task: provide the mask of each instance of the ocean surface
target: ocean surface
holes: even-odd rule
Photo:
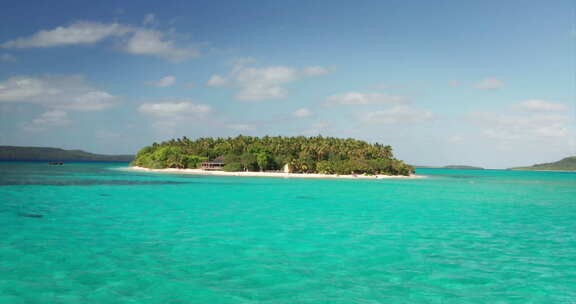
[[[422,169],[417,171],[429,178],[409,180],[325,180],[202,176],[123,171],[127,164],[101,163],[68,163],[62,166],[50,166],[44,163],[0,163],[0,303],[208,303],[331,303],[576,303],[576,173]]]

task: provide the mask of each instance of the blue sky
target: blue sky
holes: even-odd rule
[[[103,153],[132,153],[152,142],[178,137],[254,135],[317,135],[351,137],[392,145],[397,157],[417,165],[465,164],[499,168],[550,161],[576,154],[575,101],[576,30],[573,0],[548,2],[538,1],[199,1],[130,2],[110,1],[4,1],[0,16],[0,144],[76,148]]]

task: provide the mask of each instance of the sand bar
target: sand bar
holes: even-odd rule
[[[363,175],[359,174],[355,175],[335,175],[327,174],[305,173],[294,173],[272,172],[237,172],[215,171],[210,171],[199,169],[178,169],[174,168],[158,169],[152,169],[134,166],[127,169],[140,171],[164,173],[189,174],[203,175],[222,176],[233,176],[256,177],[266,177],[289,178],[309,178],[332,179],[411,179],[423,178],[426,176],[418,175],[412,175],[408,176],[398,175]]]

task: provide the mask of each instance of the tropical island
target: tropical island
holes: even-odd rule
[[[576,156],[570,156],[572,157],[567,157],[558,161],[550,163],[536,164],[532,166],[527,167],[523,167],[511,168],[511,170],[516,170],[539,171],[576,171]]]
[[[174,172],[205,173],[217,175],[238,175],[242,172],[259,174],[244,174],[251,176],[276,176],[280,173],[297,177],[316,174],[331,176],[357,176],[376,177],[397,176],[408,177],[414,174],[413,167],[393,157],[392,149],[389,145],[373,144],[350,138],[345,139],[319,136],[313,137],[300,136],[296,137],[254,137],[241,135],[233,138],[202,138],[191,140],[185,137],[154,144],[140,149],[131,165],[135,168]]]

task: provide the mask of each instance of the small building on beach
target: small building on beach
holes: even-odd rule
[[[218,157],[214,159],[214,160],[202,162],[200,165],[200,169],[207,170],[222,170],[225,164],[223,155]]]

